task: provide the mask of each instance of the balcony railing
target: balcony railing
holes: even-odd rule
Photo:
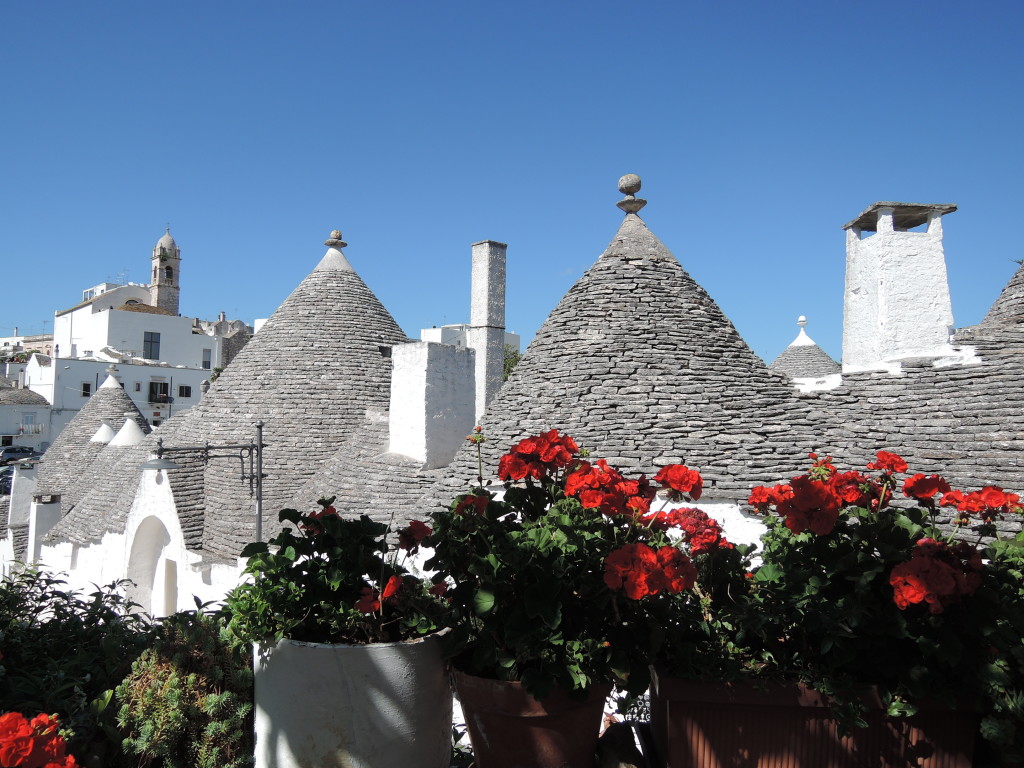
[[[46,428],[46,424],[38,423],[27,423],[18,425],[18,435],[40,435],[45,433]]]
[[[171,396],[166,394],[150,394],[147,401],[152,404],[162,404],[173,403],[175,399]]]

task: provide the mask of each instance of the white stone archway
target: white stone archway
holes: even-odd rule
[[[176,561],[167,557],[171,537],[164,523],[157,517],[152,515],[145,518],[136,529],[131,547],[126,576],[135,584],[129,591],[129,597],[141,606],[147,612],[154,616],[164,616],[175,612],[177,604],[178,578]]]

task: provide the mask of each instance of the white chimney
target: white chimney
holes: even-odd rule
[[[915,204],[892,202],[878,202],[869,207],[855,219],[845,225],[847,255],[842,364],[844,372],[873,369],[896,369],[902,359],[917,357],[944,357],[955,353],[949,342],[953,327],[953,318],[943,246],[942,216],[957,209],[953,204]]]
[[[505,321],[506,244],[487,240],[472,245],[472,288],[470,326],[467,330],[467,345],[476,351],[476,376],[475,421],[480,419],[490,401],[503,384]]]
[[[391,350],[392,370],[389,415],[389,452],[407,456],[423,463],[426,470],[446,466],[452,459],[475,424],[474,411],[474,350],[432,342],[413,342],[394,346]]]

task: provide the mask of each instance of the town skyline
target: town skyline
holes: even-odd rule
[[[1024,256],[1014,226],[1024,159],[1016,134],[1021,108],[1012,95],[1024,86],[1024,56],[1017,46],[1024,10],[1009,3],[911,8],[868,2],[857,15],[808,3],[681,8],[659,3],[626,11],[611,3],[485,7],[459,2],[435,8],[388,9],[314,2],[295,9],[186,3],[172,9],[112,5],[94,9],[59,1],[45,6],[7,4],[2,11],[11,116],[0,128],[10,153],[0,185],[0,257],[8,290],[0,312],[0,335],[52,331],[53,311],[76,305],[82,289],[107,281],[148,282],[149,253],[167,225],[182,249],[182,315],[252,320],[270,315],[322,256],[329,231],[342,230],[351,264],[411,337],[421,328],[468,320],[470,244],[486,238],[508,243],[508,328],[528,342],[561,297],[602,252],[621,222],[615,181],[628,172],[643,178],[644,220],[721,307],[756,353],[769,363],[797,335],[796,316],[807,315],[807,333],[835,359],[841,355],[845,223],[878,200],[959,205],[945,221],[946,256],[956,326],[978,323]]]

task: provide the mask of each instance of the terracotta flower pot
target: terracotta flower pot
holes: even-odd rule
[[[566,691],[557,690],[543,700],[538,700],[528,694],[520,683],[491,680],[465,674],[456,670],[454,674],[455,686],[461,703],[474,752],[476,768],[592,768],[601,724],[604,704],[611,689],[610,685],[595,685],[583,701],[572,699]]]
[[[971,768],[977,719],[969,712],[944,709],[925,711],[911,718],[888,718],[879,701],[869,702],[868,728],[856,728],[846,736],[841,736],[831,715],[829,698],[799,684],[736,684],[682,680],[664,677],[655,670],[651,692],[651,725],[667,768]]]
[[[254,650],[256,757],[255,768],[397,768],[449,768],[451,751],[452,697],[437,634],[406,642],[359,645],[307,643],[284,639],[273,647],[257,645]]]

